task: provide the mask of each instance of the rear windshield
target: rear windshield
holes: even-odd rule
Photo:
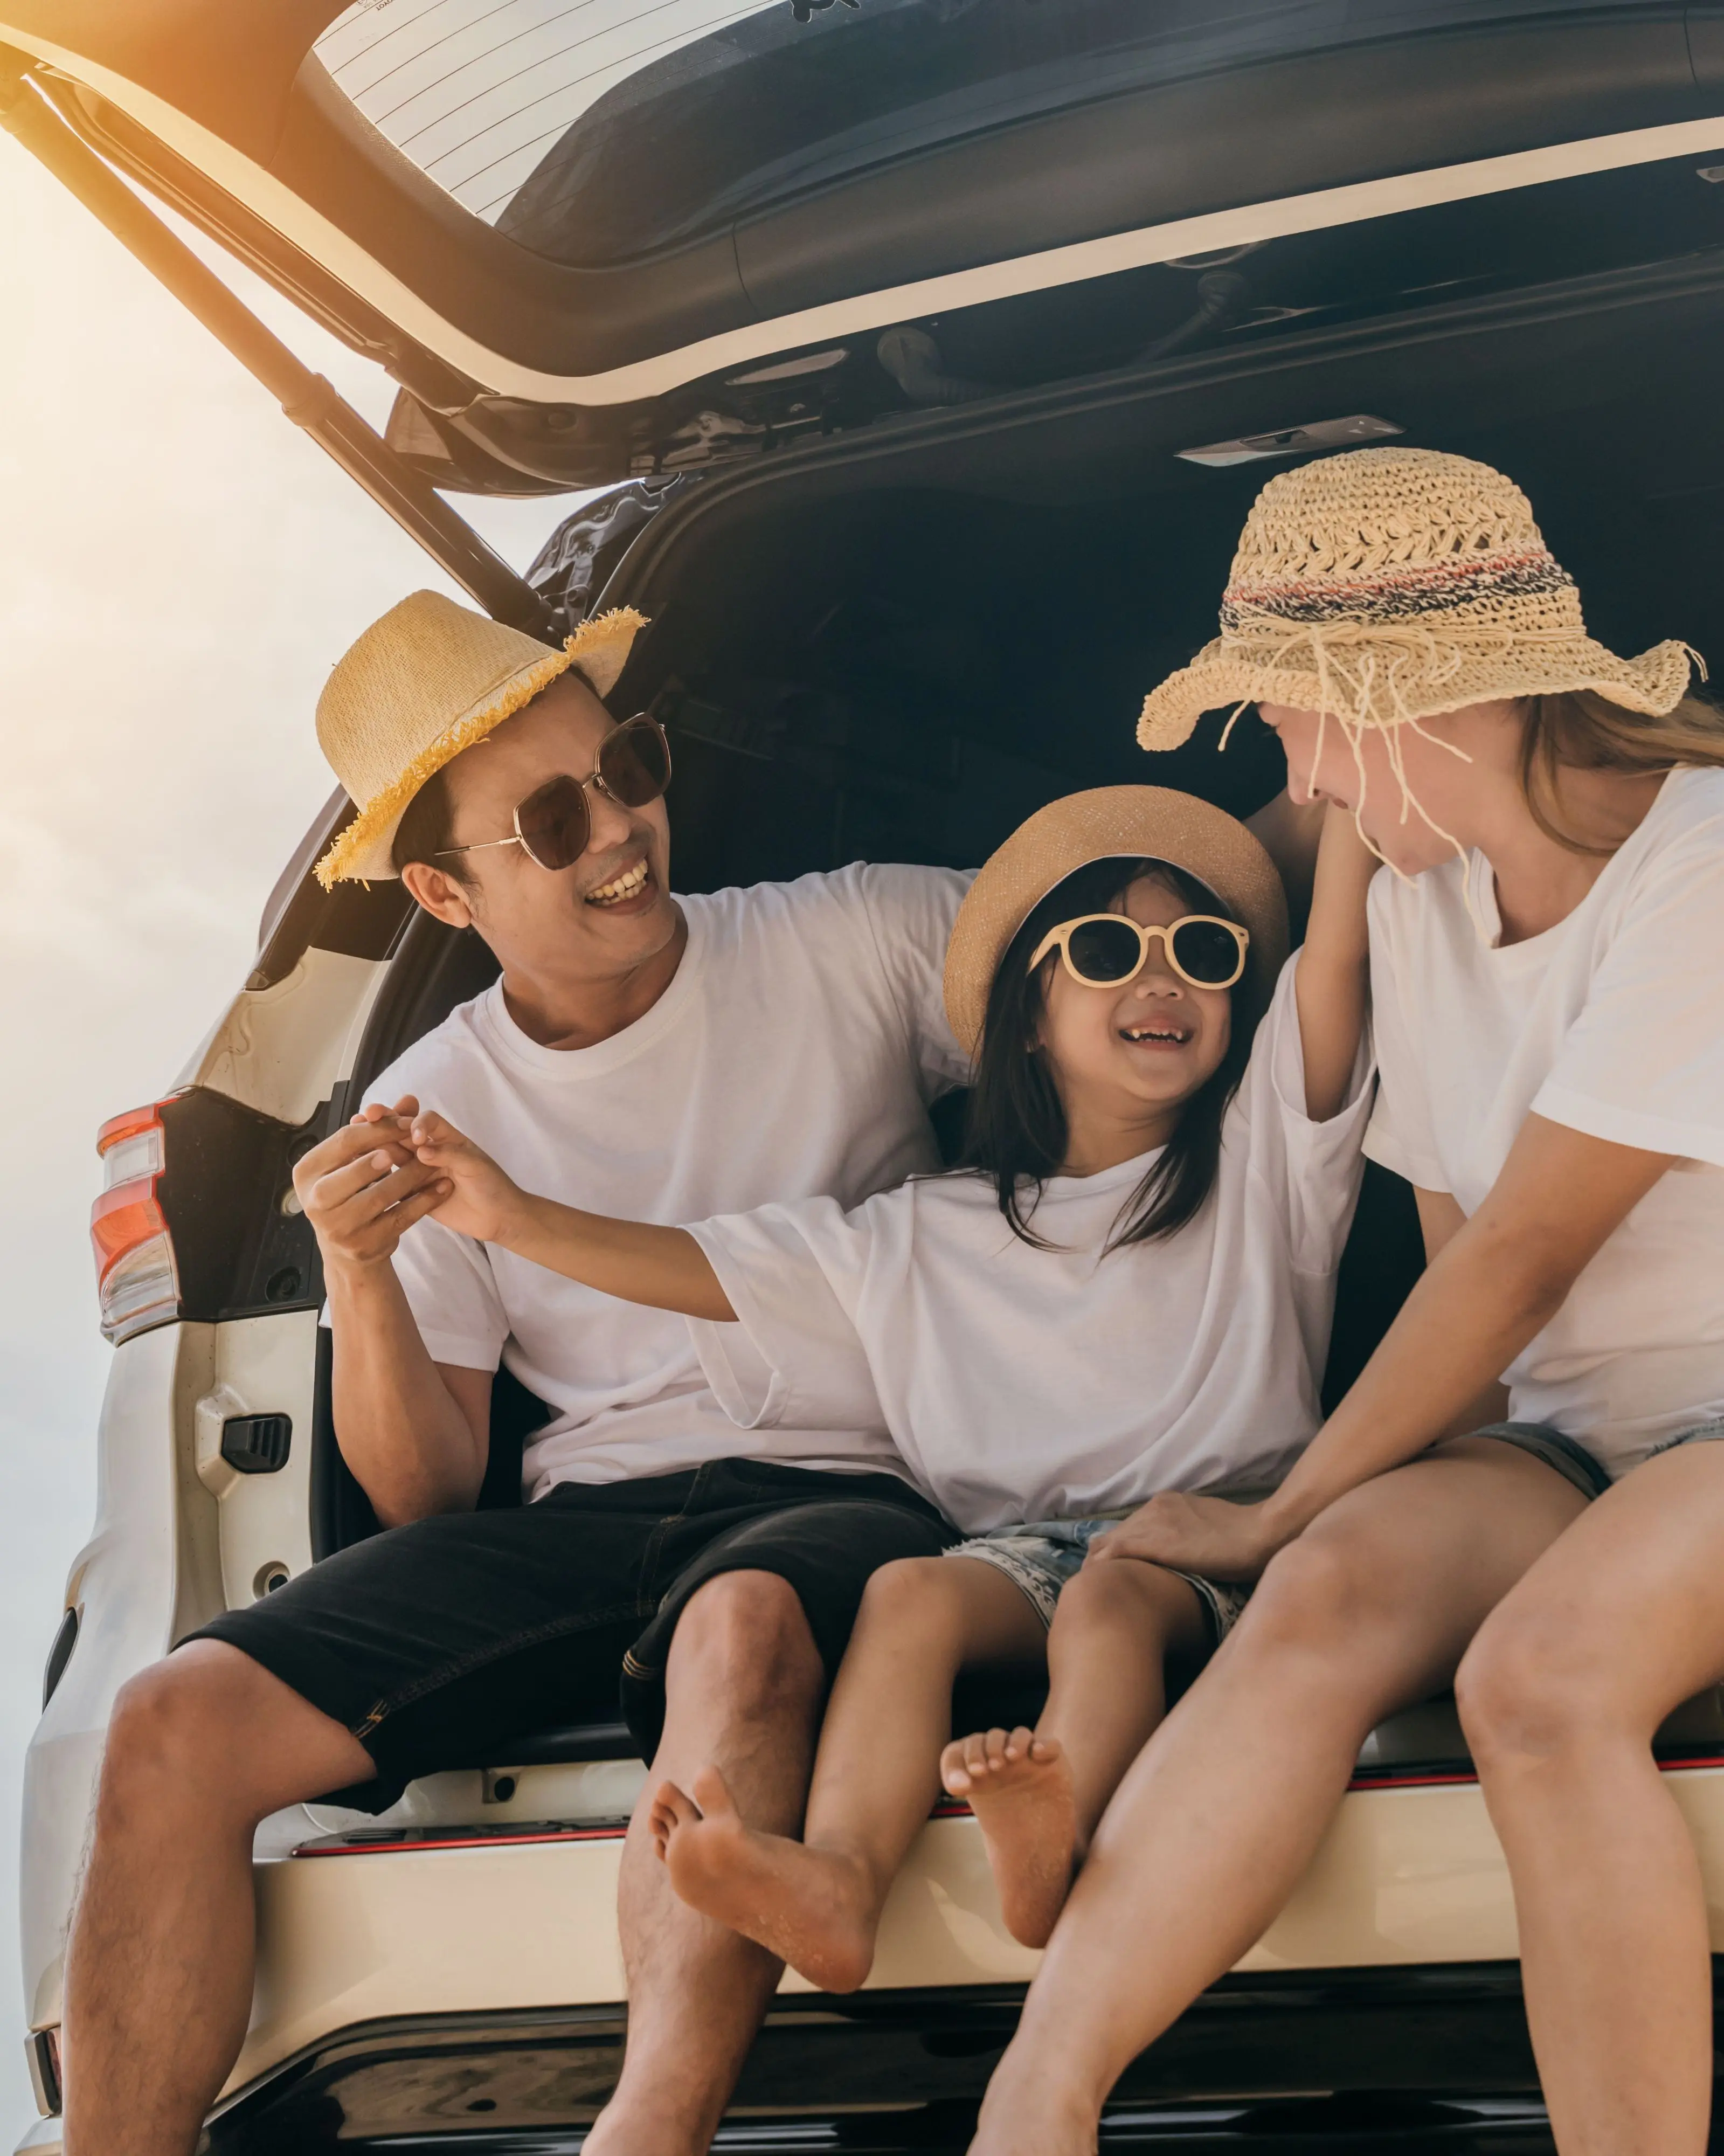
[[[720,0],[359,0],[317,40],[316,54],[361,112],[430,177],[471,211],[534,252],[572,265],[614,264],[698,236],[820,185],[967,135],[1103,97],[1268,58],[1485,22],[1637,10],[1561,0],[775,0],[766,7]]]

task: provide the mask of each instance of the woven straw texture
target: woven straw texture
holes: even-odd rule
[[[1349,727],[1391,727],[1475,703],[1590,689],[1647,716],[1668,713],[1688,688],[1692,654],[1681,642],[1664,642],[1631,661],[1619,659],[1587,634],[1576,585],[1548,551],[1521,490],[1491,467],[1443,452],[1391,446],[1352,451],[1280,473],[1261,490],[1242,533],[1221,610],[1220,636],[1146,698],[1137,737],[1145,749],[1168,750],[1185,742],[1203,711],[1260,701],[1331,714]]]
[[[360,812],[317,865],[316,874],[326,890],[338,879],[382,880],[396,875],[389,855],[397,829],[413,797],[434,773],[520,709],[572,665],[578,663],[601,696],[615,683],[645,618],[630,609],[616,609],[583,624],[559,651],[428,590],[406,598],[362,633],[333,670],[317,704],[316,730],[324,754]]]
[[[1260,1010],[1265,1006],[1288,952],[1288,926],[1285,892],[1273,861],[1256,838],[1232,816],[1195,797],[1168,788],[1121,786],[1088,790],[1051,803],[1032,815],[984,864],[961,906],[950,941],[943,978],[947,1016],[960,1045],[972,1058],[979,1044],[991,983],[1003,954],[1032,909],[1062,880],[1090,862],[1116,856],[1152,858],[1185,870],[1213,891],[1227,914],[1246,928],[1250,939],[1243,983]]]

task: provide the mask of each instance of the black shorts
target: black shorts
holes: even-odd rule
[[[600,1485],[563,1484],[522,1509],[439,1516],[385,1532],[326,1559],[250,1607],[228,1611],[192,1635],[237,1646],[358,1738],[377,1765],[378,1779],[341,1794],[341,1802],[372,1812],[387,1809],[409,1780],[441,1768],[507,1763],[508,1741],[559,1724],[613,1718],[618,1709],[649,1761],[663,1732],[664,1667],[679,1614],[698,1587],[725,1571],[759,1570],[781,1576],[796,1589],[829,1679],[844,1652],[867,1578],[887,1561],[938,1554],[956,1536],[936,1510],[893,1475],[822,1472],[732,1459],[677,1474]]]

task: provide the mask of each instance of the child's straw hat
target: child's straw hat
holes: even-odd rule
[[[428,590],[406,598],[363,632],[334,668],[318,701],[316,727],[325,755],[359,811],[316,867],[326,890],[339,879],[382,880],[396,875],[390,851],[398,827],[413,796],[433,774],[516,712],[571,667],[577,667],[601,697],[615,684],[645,618],[629,608],[616,609],[584,622],[559,651]]]
[[[1355,740],[1361,726],[1388,728],[1480,702],[1587,690],[1649,717],[1666,715],[1686,691],[1693,655],[1685,644],[1665,641],[1634,660],[1622,660],[1586,634],[1577,587],[1547,549],[1521,490],[1492,468],[1451,454],[1388,446],[1347,452],[1280,474],[1264,487],[1247,518],[1223,602],[1220,636],[1146,698],[1137,733],[1144,749],[1170,750],[1186,741],[1202,711],[1260,701],[1334,715]]]
[[[1250,938],[1242,983],[1259,1011],[1265,1007],[1288,952],[1287,909],[1281,880],[1269,854],[1243,824],[1218,808],[1178,790],[1144,786],[1116,786],[1080,792],[1045,805],[1019,827],[984,864],[960,907],[948,947],[943,978],[947,1014],[962,1048],[972,1057],[978,1047],[992,982],[1005,951],[1033,909],[1067,876],[1093,861],[1116,857],[1153,859],[1186,871],[1213,891],[1225,913],[1245,928]]]

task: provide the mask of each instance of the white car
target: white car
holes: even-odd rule
[[[1234,533],[1274,459],[1394,436],[1487,458],[1529,486],[1561,558],[1618,610],[1591,625],[1619,649],[1680,633],[1724,663],[1724,8],[1617,0],[0,0],[0,120],[141,255],[482,606],[549,637],[604,599],[651,615],[623,692],[672,727],[679,887],[782,876],[860,856],[973,864],[1037,803],[1085,784],[1153,777],[1249,811],[1280,786],[1275,742],[1254,720],[1148,766],[1131,742],[1137,698],[1209,634]],[[94,1779],[116,1687],[218,1609],[249,1602],[375,1526],[332,1435],[316,1252],[290,1172],[403,1047],[493,977],[485,947],[414,912],[397,882],[322,891],[308,872],[347,808],[338,796],[285,871],[264,915],[255,964],[169,1095],[108,1122],[94,1230],[112,1368],[100,1428],[100,1516],[71,1573],[27,1775],[22,1956],[42,2115],[21,2146],[56,2151],[63,1944]],[[544,1730],[418,1784],[381,1821],[311,1805],[269,1820],[256,1845],[260,1963],[249,2040],[208,2130],[214,2153],[332,2149],[541,2156],[576,2149],[615,2071],[624,2011],[613,1908],[622,1825],[644,1771],[620,1724]],[[1507,1876],[1449,1707],[1433,1702],[1377,1732],[1321,1856],[1270,1933],[1120,2083],[1107,2145],[1368,2148],[1404,2129],[1422,2149],[1527,2147],[1541,2135]],[[1003,1933],[972,1820],[955,1807],[933,1818],[895,1892],[869,1986],[839,1999],[786,1979],[721,2138],[731,2149],[957,2149],[1035,1961]],[[385,442],[271,339],[154,218],[151,195],[187,215],[399,382]],[[1374,1169],[1344,1270],[1330,1391],[1360,1366],[1418,1265],[1407,1193]],[[1710,1696],[1672,1721],[1660,1753],[1701,1851],[1724,1947],[1724,1719]],[[520,579],[471,535],[446,495],[553,495],[609,485]],[[501,1383],[485,1502],[519,1502],[518,1446],[536,1404]]]

